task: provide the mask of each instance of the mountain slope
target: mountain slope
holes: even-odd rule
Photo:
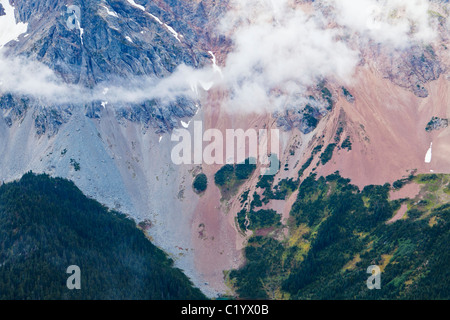
[[[28,172],[20,181],[4,184],[0,188],[0,287],[0,299],[200,299],[205,298],[199,289],[194,288],[186,276],[178,269],[173,268],[173,262],[159,249],[154,246],[136,226],[134,222],[117,212],[110,211],[95,201],[87,198],[71,182],[61,179],[53,179],[45,175],[35,175]],[[81,290],[68,290],[66,286],[66,268],[71,265],[78,265],[81,270]]]
[[[360,19],[338,20],[329,5],[344,3],[351,9],[358,6],[347,1],[313,1],[121,0],[77,0],[70,3],[80,7],[80,28],[70,29],[66,23],[73,12],[67,11],[69,4],[60,0],[0,0],[4,4],[6,16],[0,11],[0,21],[16,22],[1,52],[6,58],[0,60],[0,75],[7,74],[0,87],[0,179],[14,181],[30,170],[72,180],[87,195],[107,206],[125,213],[137,221],[151,221],[150,235],[157,246],[168,252],[175,262],[206,295],[215,297],[227,291],[222,271],[237,268],[245,262],[242,249],[253,234],[263,235],[271,230],[240,230],[243,207],[262,201],[264,214],[271,216],[274,210],[281,215],[281,223],[285,224],[297,199],[297,186],[313,172],[324,177],[337,171],[362,190],[366,185],[391,183],[412,173],[450,173],[449,127],[442,125],[450,119],[449,98],[449,32],[448,1],[414,1],[413,5],[430,2],[433,10],[424,10],[426,19],[413,26],[404,9],[389,11],[385,1],[365,0],[381,10],[374,10],[374,20],[388,16],[387,24],[407,26],[401,46],[383,43],[371,37],[378,29]],[[259,168],[224,200],[220,189],[212,182],[221,165],[175,165],[171,158],[173,129],[185,127],[194,135],[193,121],[202,121],[204,130],[219,129],[225,137],[226,129],[280,129],[280,149],[281,170],[273,179],[271,191],[259,187]],[[186,96],[173,93],[174,82],[160,88],[157,84],[180,76],[175,70],[184,64],[190,67],[181,79],[188,83]],[[231,100],[243,85],[260,88],[234,112]],[[424,21],[433,24],[437,31],[434,43],[414,40]],[[192,180],[201,171],[210,183],[204,193],[198,194],[192,189]],[[190,78],[202,71],[218,82],[202,84]],[[276,112],[266,95],[284,102]],[[355,59],[354,69],[348,64],[347,53]],[[349,79],[335,78],[333,73],[348,74]],[[399,38],[395,32],[385,32],[382,36]],[[292,85],[301,91],[285,95]],[[362,22],[362,28],[352,29],[352,22]],[[218,31],[224,24],[229,25],[225,34]],[[440,126],[431,122],[439,118]],[[287,31],[289,41],[283,41]]]
[[[299,186],[297,199],[293,206],[290,219],[285,227],[274,227],[268,234],[258,233],[249,239],[248,245],[245,249],[246,262],[243,268],[229,272],[229,280],[241,298],[302,299],[448,299],[450,295],[448,287],[449,259],[448,243],[450,235],[449,221],[450,217],[450,175],[422,175],[406,179],[400,184],[419,184],[421,191],[415,198],[408,199],[390,200],[391,186],[387,184],[380,186],[367,186],[362,190],[336,174],[323,177],[313,175],[305,179]],[[366,271],[372,264],[381,268],[381,290],[369,290],[365,284],[369,276]]]

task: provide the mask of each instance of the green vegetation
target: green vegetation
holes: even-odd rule
[[[274,176],[272,175],[261,175],[259,178],[259,180],[256,186],[257,188],[266,189],[271,187],[274,181]]]
[[[281,180],[278,185],[273,188],[274,176],[270,175],[265,176],[261,176],[256,186],[264,190],[262,194],[264,197],[261,202],[259,195],[254,196],[254,199],[252,203],[252,208],[262,206],[263,203],[266,204],[271,200],[283,200],[295,190],[298,186],[300,180],[287,179]]]
[[[237,164],[235,167],[235,175],[238,180],[245,180],[249,179],[255,170],[256,168],[256,164],[250,164],[250,160],[248,158],[244,163],[240,164]]]
[[[193,185],[194,190],[198,193],[200,193],[204,192],[207,188],[208,182],[207,177],[205,174],[201,173],[197,175],[194,180]]]
[[[244,181],[251,177],[256,168],[256,164],[251,163],[250,159],[246,159],[243,163],[235,165],[228,164],[222,167],[215,175],[215,183],[219,188],[221,190],[222,198],[228,200],[231,196],[235,194]]]
[[[237,222],[239,227],[243,232],[247,231],[246,219],[247,213],[245,209],[242,209],[237,215]]]
[[[313,150],[311,155],[299,171],[299,177],[301,178],[306,170],[310,167],[311,164],[314,159],[314,156],[322,150],[323,146],[324,145],[317,145]]]
[[[404,186],[405,182],[402,180],[398,180],[393,183],[393,188],[396,189],[400,189]]]
[[[235,166],[228,164],[224,166],[215,174],[215,184],[220,187],[224,186],[231,181],[234,177],[234,167]]]
[[[382,186],[367,186],[361,190],[336,173],[326,177],[309,176],[298,187],[298,197],[290,213],[289,236],[281,242],[269,236],[251,238],[245,251],[246,263],[241,269],[232,271],[230,275],[237,287],[237,292],[241,298],[316,299],[450,299],[450,251],[447,246],[450,241],[450,196],[446,191],[450,183],[450,175],[424,175],[403,180],[403,184],[411,180],[422,185],[422,192],[414,199],[389,201],[389,193],[392,189],[388,183]],[[367,290],[367,267],[375,264],[381,267],[382,273],[382,290]],[[405,218],[393,223],[387,223],[395,214],[403,202],[408,208]]]
[[[411,174],[406,178],[400,179],[394,182],[393,184],[393,188],[397,190],[402,188],[405,185],[410,182],[414,179],[414,175],[412,174]]]
[[[320,115],[317,110],[316,110],[312,107],[310,105],[306,105],[303,111],[303,118],[306,123],[308,127],[315,128],[316,128],[319,122],[318,117]]]
[[[1,185],[0,191],[0,299],[205,299],[204,295],[198,290],[180,270],[173,267],[173,261],[168,258],[165,253],[153,245],[131,219],[115,211],[110,211],[99,203],[84,196],[72,182],[59,178],[53,179],[46,175],[36,175],[28,172],[19,181]],[[81,290],[67,290],[66,281],[69,276],[66,272],[69,265],[78,265],[81,270]]]
[[[263,194],[264,198],[263,199],[263,203],[267,204],[270,200],[274,198],[274,194],[272,188],[274,181],[274,175],[263,175],[265,176],[260,176],[260,178],[256,186],[258,188],[264,189]],[[258,205],[262,207],[262,204]]]
[[[266,299],[269,297],[265,288],[264,280],[269,279],[276,276],[282,272],[282,268],[279,262],[282,257],[283,248],[279,242],[273,239],[265,237],[254,237],[249,240],[248,245],[245,249],[245,254],[247,261],[246,265],[240,270],[234,270],[230,272],[229,278],[238,285],[237,292],[241,298],[262,299]]]
[[[273,195],[273,199],[280,200],[284,200],[297,189],[299,184],[299,179],[295,180],[292,178],[288,179],[285,179],[280,181],[278,185],[274,187],[275,191]]]
[[[417,205],[423,207],[428,210],[435,208],[441,204],[446,202],[449,196],[450,176],[443,174],[421,174],[411,180],[416,183],[420,184],[425,195],[422,197]]]
[[[267,204],[271,199],[284,199],[298,187],[299,180],[287,179],[282,180],[274,189],[272,188],[274,180],[274,175],[262,175],[257,184],[257,188],[263,189],[263,200],[257,192],[254,192],[250,204],[249,213],[246,209],[242,209],[238,214],[237,219],[239,227],[242,231],[246,231],[247,229],[254,230],[281,226],[281,216],[273,210],[262,210],[256,211],[255,209],[263,206],[263,204]],[[241,195],[241,204],[248,199],[249,189]],[[248,217],[248,225],[245,224]]]
[[[337,144],[341,141],[341,137],[344,130],[343,125],[342,123],[339,123],[339,126],[336,132],[334,139],[335,143]]]
[[[425,174],[427,175],[420,174],[422,175],[418,175],[415,180],[416,181],[419,183],[433,183],[440,179],[442,176],[435,174]]]
[[[347,101],[351,102],[354,101],[354,96],[344,87],[342,87],[342,91],[344,95],[347,100]]]
[[[249,223],[248,229],[252,230],[256,230],[261,229],[272,227],[277,227],[281,225],[281,217],[276,211],[272,210],[261,210],[257,211],[250,211],[248,215]]]
[[[81,167],[80,168],[80,163],[76,161],[77,160],[71,158],[70,160],[70,164],[74,169],[76,171],[80,171]]]
[[[334,143],[332,143],[328,145],[324,151],[320,156],[320,160],[322,165],[324,165],[330,161],[332,159],[333,153],[337,145]]]
[[[246,202],[248,199],[248,197],[250,190],[246,190],[243,194],[242,192],[240,203],[242,204],[246,203]]]
[[[350,137],[347,137],[343,142],[341,146],[342,149],[347,149],[349,151],[353,150],[352,149],[352,143],[350,139]]]
[[[260,195],[255,192],[254,191],[253,198],[253,199],[250,206],[252,211],[254,208],[262,207],[263,203],[261,200],[261,199]]]

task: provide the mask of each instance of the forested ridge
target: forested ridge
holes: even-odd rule
[[[413,199],[403,199],[391,201],[389,195],[395,188],[387,184],[380,186],[370,185],[361,190],[336,173],[326,177],[318,177],[314,174],[304,179],[297,189],[298,195],[290,214],[290,220],[266,236],[252,236],[245,249],[245,266],[229,273],[229,283],[241,298],[255,299],[450,299],[450,294],[450,228],[450,175],[429,174],[409,177],[397,182],[397,186],[412,183],[420,184],[421,192]],[[366,282],[369,276],[366,268],[375,264],[381,268],[381,290],[368,290]],[[403,205],[407,207],[406,213],[399,221],[389,222]],[[283,228],[288,230],[286,236]]]
[[[111,211],[92,199],[88,199],[72,182],[58,178],[51,178],[46,175],[36,175],[30,172],[24,175],[20,181],[4,184],[0,188],[0,299],[204,299],[205,297],[173,263],[164,252],[153,245],[131,219],[118,212]],[[70,265],[78,265],[81,270],[81,290],[69,290],[66,285],[67,278],[71,275],[65,272]]]

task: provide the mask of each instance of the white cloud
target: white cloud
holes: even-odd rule
[[[85,103],[93,101],[106,101],[109,107],[116,104],[137,103],[156,98],[170,100],[180,95],[196,97],[200,89],[209,90],[215,85],[229,91],[229,100],[224,103],[228,110],[240,112],[275,111],[294,101],[300,104],[308,88],[317,84],[319,80],[328,79],[345,82],[350,80],[360,59],[360,46],[365,46],[369,40],[381,43],[388,48],[396,50],[417,42],[428,42],[434,39],[435,31],[430,25],[428,16],[429,2],[425,0],[325,0],[311,4],[301,4],[288,0],[232,0],[230,10],[223,19],[219,29],[231,39],[233,45],[221,68],[215,64],[215,55],[211,66],[198,70],[182,65],[171,75],[163,79],[144,77],[132,79],[119,79],[102,84],[91,90],[77,86],[65,84],[47,67],[37,62],[0,57],[0,92],[10,92],[33,96],[50,104],[73,103]],[[105,95],[103,91],[105,87],[110,88]]]
[[[227,85],[231,89],[233,94],[228,107],[239,111],[243,110],[252,111],[265,110],[272,111],[282,108],[290,96],[302,93],[310,86],[315,85],[320,79],[327,78],[342,80],[347,79],[351,76],[358,61],[358,52],[351,49],[343,42],[338,39],[338,30],[327,28],[327,22],[320,12],[306,13],[301,8],[292,6],[288,0],[281,0],[276,1],[266,0],[260,1],[254,0],[233,2],[234,8],[229,12],[222,25],[222,31],[231,33],[231,37],[233,41],[233,50],[228,56],[222,71]]]
[[[317,1],[312,4],[300,4],[296,1],[288,0],[232,0],[231,9],[223,21],[219,29],[233,40],[232,52],[227,56],[223,70],[226,85],[232,91],[231,100],[226,104],[229,109],[239,111],[276,110],[283,107],[289,98],[305,92],[307,88],[316,84],[320,79],[328,79],[346,82],[350,80],[360,59],[361,49],[371,42],[381,43],[384,50],[401,50],[413,45],[430,43],[436,39],[437,32],[431,24],[429,16],[430,2],[426,0],[332,0]]]
[[[160,99],[164,102],[170,102],[180,96],[197,97],[198,88],[204,83],[212,83],[217,75],[213,70],[212,66],[201,70],[195,70],[189,67],[182,65],[171,75],[163,79],[158,79],[154,77],[136,77],[132,79],[125,79],[117,78],[89,89],[82,86],[64,83],[50,68],[39,62],[20,57],[11,58],[3,56],[0,50],[0,93],[10,93],[29,96],[38,99],[44,105],[83,104],[95,101],[104,101],[111,105],[118,104],[139,103],[153,99]],[[193,86],[197,90],[192,90]]]
[[[55,75],[53,71],[41,63],[32,61],[22,58],[6,58],[0,55],[0,92],[7,92],[45,98],[46,97],[52,100],[63,100],[69,99],[73,96],[72,92],[81,90],[82,89],[73,87],[64,83]]]
[[[359,34],[363,39],[370,40],[395,48],[403,48],[415,43],[428,43],[434,40],[437,34],[431,25],[429,18],[430,2],[426,0],[325,0],[325,3],[331,6],[332,10],[332,14],[337,23],[349,29],[350,32]]]

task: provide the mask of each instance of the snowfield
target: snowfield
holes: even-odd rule
[[[0,48],[9,42],[14,40],[18,41],[18,37],[22,34],[27,32],[28,24],[20,23],[22,22],[17,23],[15,17],[15,9],[10,5],[9,0],[0,0],[0,2],[5,10],[5,15],[0,17]]]

